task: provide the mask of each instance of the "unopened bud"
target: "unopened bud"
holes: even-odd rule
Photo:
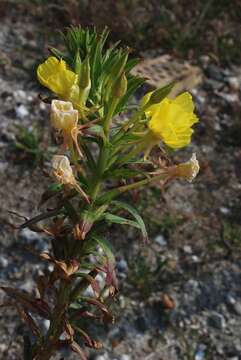
[[[79,52],[79,50],[77,50],[75,58],[75,72],[78,76],[80,79],[81,65],[81,60]]]
[[[124,71],[114,84],[113,86],[112,95],[113,98],[120,98],[125,95],[125,94],[127,90],[127,79],[125,74]]]
[[[91,87],[91,83],[90,70],[89,56],[87,55],[81,66],[81,69],[79,79],[79,98],[80,104],[86,105],[85,104],[88,98]]]

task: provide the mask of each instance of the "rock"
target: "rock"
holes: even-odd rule
[[[230,304],[230,306],[236,314],[241,316],[241,302],[236,300],[234,296],[232,294],[228,294],[226,298],[226,301],[229,306]]]
[[[35,286],[34,281],[33,283],[33,279],[29,278],[30,279],[27,279],[18,287],[22,290],[26,291],[27,293],[31,293],[33,290]]]
[[[199,263],[200,262],[200,258],[198,256],[194,255],[190,257],[192,258],[191,259],[193,263]]]
[[[224,80],[222,69],[217,66],[213,64],[209,64],[206,69],[206,73],[208,77],[217,81],[223,82],[222,81]]]
[[[188,293],[197,293],[197,290],[199,293],[199,285],[200,285],[198,281],[193,279],[189,279],[185,285],[185,289],[184,291]]]
[[[6,268],[8,265],[8,260],[5,256],[1,256],[0,259],[0,267],[2,268]]]
[[[0,162],[0,173],[4,173],[6,170],[8,166],[8,163],[6,162]]]
[[[116,266],[116,267],[119,272],[127,272],[128,270],[128,265],[125,259],[119,259],[121,260],[117,261]]]
[[[205,82],[204,86],[206,90],[221,90],[223,86],[223,83],[219,81],[212,79],[207,79]]]
[[[223,315],[216,312],[212,313],[214,314],[211,314],[208,320],[209,325],[218,329],[222,330],[226,327],[226,323],[225,319]]]
[[[18,101],[25,101],[27,97],[27,94],[21,89],[17,89],[19,90],[14,91],[14,96],[16,100],[16,101],[20,102]]]
[[[226,207],[220,207],[219,211],[220,209],[220,211],[223,215],[227,215],[230,214],[230,209],[229,209]]]
[[[196,353],[195,354],[194,360],[201,360],[205,359],[205,353],[203,349],[198,349]]]
[[[48,250],[48,245],[47,240],[46,242],[43,236],[42,236],[38,233],[36,233],[27,228],[23,228],[20,233],[20,237],[23,242],[28,245],[34,246],[36,249],[37,250],[42,252]]]
[[[95,358],[95,360],[109,360],[110,359],[108,353],[103,353],[105,354],[97,355]]]
[[[165,238],[164,239],[163,235],[159,235],[157,236],[156,236],[154,240],[158,245],[162,247],[166,247],[167,246],[167,242]]]
[[[200,57],[200,61],[203,67],[206,68],[210,62],[210,57],[207,55],[203,55]]]
[[[120,360],[131,360],[131,356],[126,354],[123,354],[120,356]]]
[[[2,354],[2,356],[4,352],[8,350],[8,345],[3,343],[1,344],[0,345],[0,354]]]
[[[28,110],[25,106],[26,105],[20,104],[22,105],[17,106],[15,110],[16,110],[16,114],[18,118],[23,119],[29,115],[29,111]]]
[[[238,91],[240,87],[240,85],[241,85],[239,80],[238,78],[233,76],[234,77],[231,77],[227,78],[227,81],[229,85],[233,90]]]
[[[236,314],[240,316],[241,316],[241,302],[238,301],[233,304],[233,308]]]
[[[228,103],[238,103],[239,101],[239,95],[236,93],[230,94],[222,92],[220,92],[216,93]]]
[[[192,249],[191,246],[187,245],[186,244],[183,248],[183,251],[187,254],[191,254],[192,253]]]
[[[45,318],[42,322],[42,328],[45,334],[46,332],[47,334],[47,332],[49,329],[50,324],[50,320],[46,319]]]

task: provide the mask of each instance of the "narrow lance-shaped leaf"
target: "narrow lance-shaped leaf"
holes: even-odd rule
[[[123,225],[127,225],[140,229],[140,224],[139,226],[138,222],[124,218],[124,217],[119,216],[109,213],[105,213],[103,217],[107,222],[119,224]]]
[[[142,233],[143,237],[143,238],[146,242],[148,240],[148,236],[145,224],[142,218],[139,214],[137,210],[135,208],[128,204],[120,201],[112,201],[112,205],[113,203],[117,209],[123,209],[130,213],[135,219],[137,222]]]

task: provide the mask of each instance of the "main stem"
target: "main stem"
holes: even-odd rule
[[[48,331],[43,342],[38,346],[36,352],[36,356],[32,359],[37,360],[49,360],[52,356],[56,350],[56,345],[58,342],[60,336],[63,331],[63,325],[65,317],[65,314],[69,304],[70,287],[69,283],[62,281],[60,287],[59,295],[57,299],[56,304],[51,315],[50,326]]]

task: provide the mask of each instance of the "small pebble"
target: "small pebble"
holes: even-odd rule
[[[167,242],[165,238],[164,239],[163,235],[159,235],[157,236],[156,236],[154,240],[158,245],[162,247],[166,247],[167,246]]]
[[[117,260],[116,267],[119,272],[127,272],[128,270],[128,266],[127,262],[123,259],[120,259],[118,262]]]
[[[203,360],[205,357],[205,352],[204,351],[200,349],[200,350],[197,351],[195,355],[195,358],[193,359],[198,360]]]
[[[6,268],[8,265],[8,259],[6,257],[2,256],[0,258],[0,267],[2,268]]]
[[[226,207],[220,207],[220,212],[225,215],[226,215],[230,214],[230,209],[229,209]]]
[[[236,302],[233,304],[233,308],[236,314],[241,316],[241,303],[240,302]]]
[[[27,108],[22,104],[16,107],[16,114],[18,118],[23,119],[29,115],[29,112]]]
[[[225,319],[222,314],[220,314],[216,312],[214,312],[214,313],[210,315],[209,320],[209,325],[218,329],[222,330],[226,327],[226,323]]]
[[[184,252],[187,254],[191,254],[192,253],[192,249],[191,246],[187,245],[186,244],[183,248]]]
[[[131,360],[131,359],[130,355],[124,354],[122,354],[120,358],[120,360]]]
[[[238,90],[239,90],[241,84],[240,83],[239,79],[236,77],[229,77],[227,80],[229,85],[232,89],[237,91]]]
[[[105,353],[101,355],[97,355],[95,359],[96,360],[109,360],[110,359],[107,353]]]

